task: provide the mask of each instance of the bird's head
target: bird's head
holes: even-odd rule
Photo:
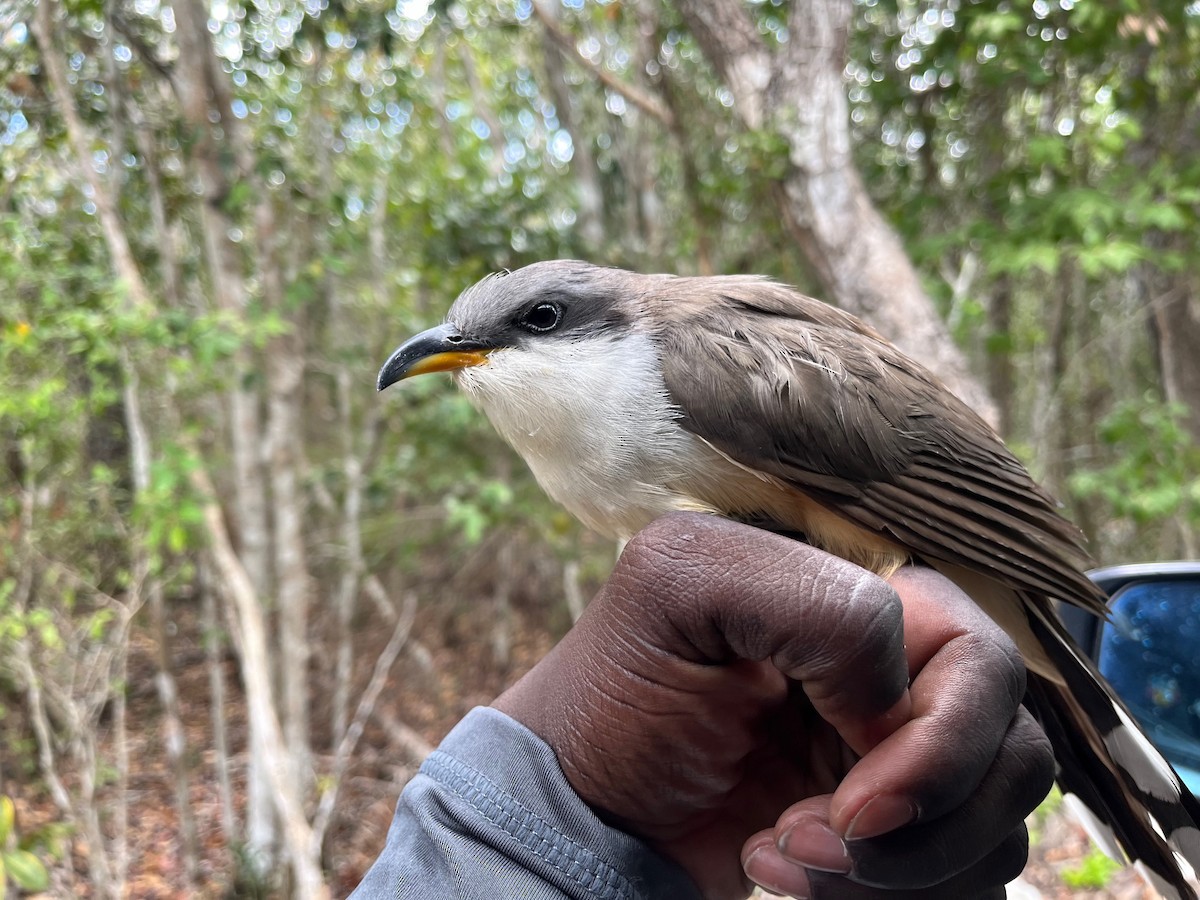
[[[423,374],[450,370],[461,376],[470,368],[540,370],[551,376],[556,366],[569,365],[573,348],[610,341],[628,330],[636,313],[637,276],[624,271],[571,260],[558,260],[532,264],[513,272],[491,275],[464,291],[450,308],[446,322],[408,339],[389,358],[379,372],[376,388],[380,391],[401,380]]]

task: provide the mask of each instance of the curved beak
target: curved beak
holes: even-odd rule
[[[395,350],[382,367],[377,377],[377,390],[381,391],[400,380],[418,375],[435,372],[456,370],[485,363],[489,352],[495,348],[480,341],[465,338],[454,323],[445,323],[415,335]]]

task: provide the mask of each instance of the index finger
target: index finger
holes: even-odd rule
[[[904,649],[904,613],[898,594],[885,581],[848,562],[794,540],[712,516],[697,514],[672,514],[647,527],[629,543],[605,590],[605,602],[637,607],[637,618],[649,626],[644,637],[673,654],[701,664],[723,664],[737,659],[770,660],[779,671],[800,683],[817,711],[859,755],[864,754],[909,718],[908,664]],[[646,609],[646,597],[654,597],[653,609]]]

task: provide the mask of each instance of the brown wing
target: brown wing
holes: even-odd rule
[[[1020,590],[1029,590],[1103,612],[1103,596],[1080,571],[1089,562],[1080,531],[1056,512],[1056,505],[984,421],[928,372],[854,317],[774,283],[744,278],[676,279],[655,306],[667,387],[683,415],[681,424],[742,464],[778,477],[857,525],[887,536],[924,558],[964,565]]]

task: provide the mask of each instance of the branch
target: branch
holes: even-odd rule
[[[554,19],[552,15],[536,0],[532,4],[533,11],[551,38],[565,56],[572,59],[601,81],[605,85],[639,108],[670,128],[674,126],[674,118],[669,110],[654,98],[618,78],[602,66],[591,61],[579,51],[574,40]]]
[[[388,709],[384,707],[373,711],[372,718],[387,731],[391,740],[402,748],[415,762],[421,763],[435,748],[427,742],[422,735],[413,728],[400,720]]]
[[[468,42],[464,39],[460,43],[460,59],[474,103],[476,113],[484,120],[489,130],[489,137],[494,149],[494,155],[491,167],[494,175],[498,173],[504,168],[505,140],[503,126],[495,112],[485,100],[485,95],[475,62],[473,50]]]
[[[387,681],[389,673],[407,639],[415,617],[416,595],[410,591],[405,597],[404,606],[387,644],[377,658],[372,676],[361,697],[353,719],[338,745],[328,783],[320,798],[311,831],[311,851],[314,857],[319,857],[321,845],[330,821],[342,781],[354,750],[363,733],[364,727]]]
[[[152,306],[149,293],[119,214],[117,200],[92,163],[93,136],[83,121],[75,105],[64,61],[56,46],[55,13],[59,4],[53,0],[40,0],[30,27],[38,45],[40,57],[49,81],[50,92],[59,111],[82,178],[89,186],[116,274],[124,282],[126,308],[142,312]]]
[[[155,71],[166,80],[173,83],[174,71],[171,65],[162,61],[155,55],[154,51],[136,31],[122,13],[114,9],[110,12],[109,22],[144,64]]]
[[[68,792],[59,777],[55,763],[53,734],[37,669],[34,665],[27,640],[15,640],[13,644],[13,654],[17,664],[14,669],[24,681],[30,718],[35,735],[39,768],[55,803],[64,814],[73,819],[74,813]],[[32,531],[33,525],[34,491],[31,484],[22,486],[20,494],[20,508],[18,552],[20,556],[18,583],[11,599],[16,613],[21,616],[26,612],[32,593],[34,576]]]
[[[750,130],[762,127],[766,113],[766,92],[774,74],[771,56],[746,8],[741,3],[724,0],[676,0],[675,4],[691,34],[696,38],[709,62],[718,72],[733,94],[735,112]]]

